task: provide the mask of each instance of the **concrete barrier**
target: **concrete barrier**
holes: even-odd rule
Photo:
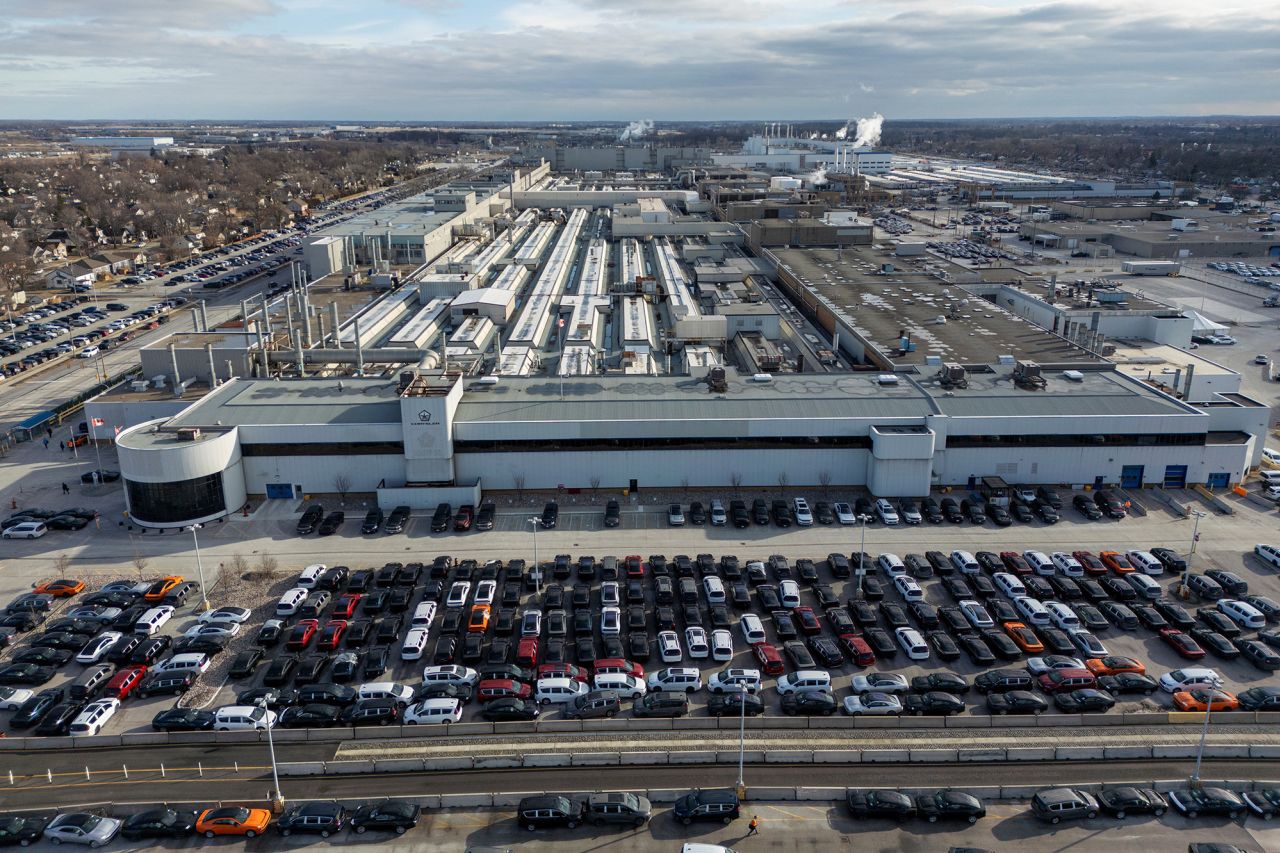
[[[1248,758],[1250,747],[1246,744],[1236,744],[1232,745],[1218,744],[1205,745],[1203,754],[1205,758],[1214,758],[1218,759],[1229,758]]]
[[[680,719],[678,725],[673,720],[671,729],[688,730],[700,730],[715,729],[719,728],[721,723],[724,718],[706,717],[686,717]]]
[[[215,732],[214,742],[218,744],[235,744],[258,743],[263,739],[265,733],[254,730],[246,731],[225,731]]]
[[[423,768],[423,760],[419,758],[401,758],[397,759],[375,759],[374,764],[374,770],[378,773],[391,773],[422,772]]]
[[[1002,788],[999,786],[983,786],[971,787],[965,786],[965,791],[981,801],[986,802],[998,801],[1001,797]]]
[[[848,764],[861,763],[862,759],[862,755],[861,751],[855,750],[828,750],[824,751],[814,751],[812,754],[812,759],[814,763],[825,763]]]
[[[563,720],[565,721],[553,721],[539,722],[537,726],[537,731],[551,733],[582,732],[583,728],[581,721]]]
[[[796,801],[823,801],[828,802],[845,800],[845,789],[832,787],[818,788],[800,787],[793,790]]]
[[[369,726],[367,727],[357,727],[353,729],[355,740],[377,740],[398,739],[404,737],[406,729],[412,732],[415,737],[421,736],[418,731],[423,728],[422,735],[428,734],[424,727],[415,726],[411,727],[389,726]]]
[[[1055,747],[1050,746],[1046,747],[1012,747],[1005,750],[1006,760],[1013,761],[1050,761],[1055,759]]]
[[[1038,725],[1035,715],[997,715],[990,717],[990,728],[1034,728]]]
[[[325,773],[325,762],[289,762],[278,764],[278,771],[281,776],[319,776]]]
[[[910,751],[906,749],[870,749],[861,751],[861,763],[865,764],[874,763],[896,763],[909,761]]]
[[[1000,800],[1027,800],[1034,796],[1043,786],[1001,786]]]
[[[672,752],[668,753],[668,764],[714,764],[716,761],[716,752],[712,751],[689,751],[687,752]]]
[[[1055,752],[1055,759],[1060,760],[1100,760],[1104,758],[1104,748],[1100,746],[1058,746]]]
[[[854,718],[843,716],[833,716],[829,717],[817,717],[809,718],[808,723],[808,728],[816,730],[846,730],[854,728]]]
[[[653,751],[651,752],[625,752],[620,754],[620,764],[625,765],[664,765],[668,763],[668,756],[667,752]]]
[[[569,766],[571,762],[571,756],[566,753],[549,753],[545,754],[525,754],[522,758],[522,767],[562,767]]]
[[[1121,715],[1106,713],[1090,713],[1082,715],[1082,721],[1085,726],[1091,726],[1112,727],[1124,725],[1124,721]]]
[[[274,728],[272,736],[275,743],[288,743],[307,742],[309,739],[309,730],[305,729],[292,729]]]
[[[456,756],[454,757],[426,758],[422,760],[424,771],[445,771],[473,769],[476,765],[476,759],[464,756]]]
[[[331,761],[325,763],[327,773],[335,775],[366,774],[374,772],[375,768],[375,762],[370,760],[346,760],[342,761]]]
[[[343,742],[349,739],[345,731],[341,730],[309,729],[305,729],[307,743],[332,743]],[[272,738],[276,737],[274,730]]]
[[[812,763],[812,751],[786,750],[771,750],[764,754],[765,763],[784,764]],[[736,761],[736,754],[733,759]]]
[[[1041,714],[1034,715],[1035,723],[1038,727],[1078,727],[1085,725],[1084,717],[1089,715],[1077,714]]]
[[[958,760],[958,749],[930,748],[926,749],[909,749],[909,761],[913,763],[931,763],[954,762]]]
[[[490,756],[476,756],[471,759],[471,767],[475,769],[496,769],[517,768],[522,766],[522,762],[519,756],[503,755],[492,755]]]
[[[763,802],[774,801],[790,801],[796,799],[796,788],[748,786],[746,800]]]
[[[855,729],[889,729],[898,727],[898,722],[895,718],[887,716],[856,716],[851,719]]]
[[[121,742],[122,746],[158,745],[166,745],[169,741],[167,733],[163,732],[141,732],[137,733],[128,733],[121,736]]]
[[[945,728],[946,722],[946,718],[942,716],[926,715],[918,716],[901,716],[898,721],[901,728],[914,729],[940,729]]]
[[[491,808],[495,802],[492,794],[442,794],[440,798],[440,808],[444,809],[451,808]]]
[[[1006,760],[1006,750],[1001,748],[975,748],[965,749],[957,749],[957,762],[982,762],[986,763],[1002,761]]]
[[[1249,747],[1249,758],[1280,758],[1280,745],[1254,745]]]
[[[1144,746],[1137,745],[1133,746],[1126,746],[1104,747],[1104,753],[1103,757],[1108,760],[1125,759],[1150,759],[1152,756],[1152,751],[1150,746]]]
[[[747,764],[762,764],[767,763],[767,753],[763,751],[745,751],[743,754],[743,761]],[[716,755],[716,763],[722,765],[729,765],[736,764],[739,759],[739,753],[736,751],[719,751]]]
[[[520,801],[526,797],[541,795],[544,792],[513,792],[509,793],[496,793],[490,796],[492,807],[499,808],[515,808],[519,806]]]
[[[995,718],[988,716],[955,716],[945,718],[945,727],[951,729],[962,729],[985,728],[991,727],[994,720],[999,718]]]
[[[571,766],[597,766],[618,765],[620,761],[619,753],[575,753],[570,756],[570,762]]]
[[[1156,744],[1151,747],[1153,759],[1186,758],[1194,758],[1197,752],[1197,746],[1192,744],[1174,744],[1166,745]]]

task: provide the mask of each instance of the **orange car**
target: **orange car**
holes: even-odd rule
[[[180,576],[165,576],[152,583],[144,595],[144,600],[148,602],[160,602],[175,587],[185,581],[184,577]]]
[[[491,609],[489,605],[483,604],[472,605],[467,630],[474,633],[482,633],[486,631],[490,622]]]
[[[1085,661],[1086,668],[1096,676],[1103,675],[1113,675],[1124,673],[1145,674],[1145,666],[1142,662],[1128,657],[1111,655],[1100,658],[1092,658]]]
[[[271,820],[271,812],[265,809],[252,809],[244,807],[226,807],[206,810],[199,815],[195,825],[195,831],[211,838],[221,835],[240,836],[251,838],[264,832]]]
[[[84,581],[73,579],[58,579],[49,581],[34,587],[34,592],[40,594],[47,594],[56,598],[73,596],[84,590],[85,586]]]
[[[1022,622],[1006,622],[1003,627],[1006,632],[1012,640],[1024,653],[1043,653],[1045,648],[1034,631]]]
[[[1104,565],[1117,574],[1126,574],[1135,571],[1133,566],[1124,554],[1116,551],[1100,551],[1099,556]]]
[[[1231,711],[1238,710],[1240,706],[1239,702],[1235,695],[1224,691],[1200,688],[1190,691],[1180,691],[1173,694],[1173,704],[1179,711]],[[1211,701],[1212,707],[1208,707]]]

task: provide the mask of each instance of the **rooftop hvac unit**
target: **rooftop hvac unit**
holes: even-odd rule
[[[177,440],[189,442],[198,440],[201,435],[201,429],[193,426],[188,428],[179,428],[176,432]]]
[[[1022,387],[1033,388],[1042,388],[1047,383],[1042,374],[1040,365],[1033,361],[1020,361],[1015,364],[1013,375],[1014,382]]]
[[[757,373],[752,376],[752,381],[759,383],[769,383],[773,381],[772,375],[768,373]]]
[[[1082,382],[1084,378],[1084,374],[1080,371],[1076,370],[1067,370],[1063,372],[1063,377],[1070,381],[1077,382]]]
[[[1013,365],[1016,363],[1013,355],[1009,354],[1002,354],[997,357],[997,363],[1001,365]]]
[[[135,380],[130,383],[131,387],[134,392],[143,392],[147,390],[149,384],[147,380],[143,379]]]
[[[417,377],[416,371],[410,370],[400,372],[399,377],[398,393],[403,393],[414,381]]]
[[[896,386],[899,382],[899,377],[894,374],[881,374],[877,376],[877,383],[881,386]]]
[[[964,387],[967,383],[967,374],[964,367],[958,363],[945,363],[937,375],[939,380],[944,387],[957,386]]]

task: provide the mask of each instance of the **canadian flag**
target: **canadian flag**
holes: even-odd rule
[[[105,422],[103,418],[94,417],[96,418],[92,418],[92,425],[95,427],[100,427],[105,425]]]
[[[117,425],[116,427],[115,425],[114,432],[117,437],[118,436],[122,430],[121,426]]]
[[[558,319],[557,324],[558,327],[562,329],[565,324],[565,321],[563,317],[562,317]]]

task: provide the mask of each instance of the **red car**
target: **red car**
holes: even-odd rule
[[[851,634],[841,634],[837,640],[847,656],[858,666],[870,666],[874,664],[876,659],[873,651],[867,642],[861,637]]]
[[[310,644],[319,627],[318,619],[305,619],[295,624],[287,638],[285,645],[287,649],[297,651],[306,649]]]
[[[623,658],[604,658],[594,661],[594,675],[610,673],[620,673],[643,679],[645,675],[645,669],[639,664]]]
[[[536,666],[539,658],[539,637],[528,636],[520,638],[517,646],[515,662],[518,666],[525,667],[532,667]]]
[[[1171,627],[1159,628],[1159,636],[1181,656],[1186,659],[1195,660],[1204,658],[1206,653],[1194,638],[1178,629]]]
[[[123,699],[142,681],[147,672],[147,667],[142,665],[128,667],[119,671],[108,681],[105,691],[106,696]]]
[[[1017,575],[1029,575],[1034,574],[1034,571],[1023,555],[1012,551],[1000,552],[1000,558],[1010,573]]]
[[[624,568],[626,577],[631,578],[643,578],[645,573],[643,559],[637,555],[630,555],[624,558]]]
[[[585,683],[589,681],[590,677],[584,669],[575,665],[566,663],[545,663],[538,666],[537,671],[537,679],[559,677],[570,678],[577,681]]]
[[[471,529],[474,519],[474,507],[471,505],[463,505],[459,509],[454,518],[453,528],[455,532],[465,532]]]
[[[822,631],[821,623],[811,607],[805,606],[801,606],[796,608],[792,611],[793,619],[799,632],[809,636],[820,634]]]
[[[356,609],[362,597],[361,593],[347,593],[338,598],[332,613],[333,618],[338,619],[350,619],[354,617]]]
[[[1051,670],[1039,676],[1039,684],[1042,691],[1049,694],[1096,687],[1096,678],[1088,669],[1066,668]]]
[[[766,642],[753,644],[752,649],[755,656],[765,674],[777,676],[784,673],[785,669],[782,656],[774,646]]]
[[[1108,569],[1101,559],[1088,550],[1078,550],[1072,552],[1072,556],[1080,563],[1083,569],[1086,574],[1099,576],[1108,574]]]
[[[348,627],[348,622],[344,620],[331,620],[324,627],[317,642],[317,649],[333,650],[338,647]]]
[[[491,679],[482,681],[478,684],[476,692],[477,700],[482,703],[504,698],[511,698],[528,699],[532,693],[532,688],[529,684],[509,679]]]

